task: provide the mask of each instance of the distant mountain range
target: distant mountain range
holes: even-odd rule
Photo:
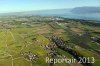
[[[69,9],[58,9],[46,10],[34,11],[20,12],[8,13],[0,14],[2,16],[11,16],[12,15],[21,16],[25,15],[25,16],[29,15],[27,16],[31,15],[38,16],[36,15],[41,16],[58,16],[67,18],[80,19],[93,20],[100,20],[100,7],[75,7],[77,8]]]
[[[100,13],[100,7],[79,7],[72,9],[71,12],[79,14],[89,14],[96,13]]]

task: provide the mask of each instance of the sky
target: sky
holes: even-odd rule
[[[97,6],[95,7],[100,6],[100,0],[0,0],[0,13],[16,12],[28,11],[39,10],[44,10],[53,9],[57,9],[72,8],[78,7],[89,6]]]

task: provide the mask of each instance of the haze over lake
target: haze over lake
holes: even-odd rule
[[[54,9],[44,10],[30,11],[20,12],[6,13],[0,14],[0,15],[4,15],[2,16],[7,15],[11,15],[9,16],[14,15],[20,16],[23,15],[27,15],[25,16],[30,15],[35,16],[39,15],[37,16],[55,16],[67,18],[78,19],[92,20],[100,20],[100,7],[75,7],[77,8],[69,9]]]

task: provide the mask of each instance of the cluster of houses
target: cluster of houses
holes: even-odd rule
[[[24,58],[30,61],[37,61],[35,60],[39,57],[37,55],[32,53],[33,52],[28,51],[30,52],[26,52],[20,53],[23,57],[24,55]]]
[[[45,45],[41,45],[39,46],[45,48],[43,49],[50,51],[46,54],[50,56],[55,56],[57,52],[55,49],[57,48],[57,45],[52,43],[53,44]]]
[[[71,49],[74,48],[64,42],[63,40],[58,37],[54,36],[52,36],[52,41],[56,43],[55,44],[59,47],[67,48]]]

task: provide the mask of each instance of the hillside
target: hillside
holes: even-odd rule
[[[57,17],[49,17],[31,16],[20,16],[22,17],[16,16],[8,17],[1,17],[0,20],[0,66],[98,66],[100,65],[99,61],[100,63],[100,22],[96,21],[88,20],[81,20],[69,19]],[[52,62],[46,62],[46,59],[47,57],[53,59],[75,59],[75,62],[65,62],[65,61],[60,63],[56,62],[53,60],[50,61]],[[86,60],[81,61],[80,62],[81,58]]]

